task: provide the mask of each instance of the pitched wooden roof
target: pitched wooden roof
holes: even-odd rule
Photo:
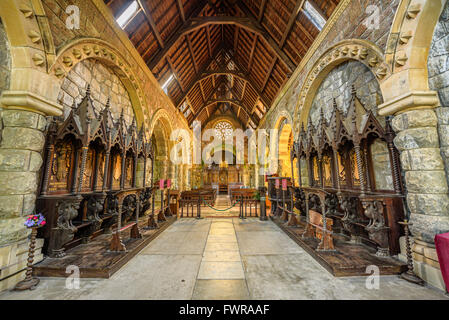
[[[169,82],[166,91],[173,102],[185,115],[189,123],[198,120],[205,124],[210,116],[217,112],[224,112],[231,109],[244,127],[256,127],[263,116],[268,110],[275,97],[291,75],[317,36],[319,31],[303,11],[304,0],[137,0],[140,7],[138,12],[122,27],[162,86],[173,75],[173,81]],[[308,0],[327,20],[330,16],[340,0]],[[103,0],[111,9],[116,18],[120,16],[133,0]]]

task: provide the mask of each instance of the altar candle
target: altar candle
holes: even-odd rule
[[[279,189],[280,185],[279,179],[276,179],[275,182],[275,188],[278,189]]]
[[[159,185],[160,189],[164,189],[164,179],[161,179]]]
[[[171,180],[169,178],[167,181],[167,188],[170,188],[171,184]]]

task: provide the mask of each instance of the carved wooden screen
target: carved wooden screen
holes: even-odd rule
[[[126,156],[125,164],[125,168],[124,187],[126,188],[130,188],[132,187],[134,176],[133,178],[134,166],[134,155],[133,157],[132,153],[128,152]]]
[[[332,158],[331,154],[327,149],[327,152],[323,155],[322,160],[322,170],[324,187],[333,187],[333,171]]]
[[[97,157],[97,161],[96,165],[98,169],[97,171],[96,180],[95,190],[98,191],[102,190],[103,182],[104,184],[105,156],[105,152],[103,151],[99,151]]]
[[[70,193],[72,184],[74,177],[74,165],[75,161],[76,149],[77,145],[75,140],[70,136],[65,139],[56,143],[54,150],[51,167],[49,179],[47,192],[59,194],[64,193]]]
[[[320,165],[319,163],[318,156],[316,155],[312,157],[312,166],[313,184],[315,186],[321,186],[320,171]]]
[[[348,186],[347,171],[345,163],[346,163],[346,155],[341,153],[342,152],[337,152],[338,160],[338,176],[340,184],[341,187],[345,187]]]
[[[113,190],[119,190],[120,188],[121,176],[122,160],[122,156],[119,149],[113,148],[113,150],[111,153],[111,162],[109,176],[109,181],[110,189]]]

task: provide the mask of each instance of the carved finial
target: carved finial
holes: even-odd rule
[[[89,97],[90,97],[91,93],[91,88],[89,83],[86,90],[86,96]]]
[[[110,108],[110,98],[108,98],[105,106],[105,109],[109,110]]]

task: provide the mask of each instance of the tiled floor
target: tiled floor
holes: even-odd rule
[[[262,222],[257,219],[240,220],[236,218],[210,218],[201,220],[191,219],[181,219],[173,224],[109,279],[81,279],[79,288],[70,289],[71,279],[43,279],[36,290],[24,292],[7,292],[0,294],[0,300],[9,299],[211,299],[449,299],[443,293],[428,287],[422,287],[408,283],[396,276],[382,276],[379,280],[379,288],[371,289],[366,285],[367,277],[336,278],[331,275],[275,225],[269,221]]]

